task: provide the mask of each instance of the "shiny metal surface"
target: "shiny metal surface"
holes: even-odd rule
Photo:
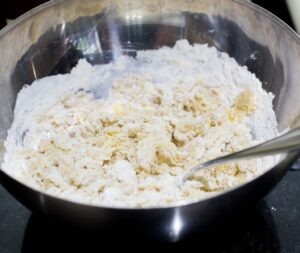
[[[223,163],[230,162],[238,160],[250,158],[254,158],[271,155],[278,154],[287,153],[293,151],[300,151],[300,128],[296,128],[280,136],[274,138],[255,146],[245,149],[223,156],[210,160],[196,166],[186,173],[183,177],[182,184],[188,179],[195,173],[200,170],[206,169],[210,167],[218,165]]]
[[[242,0],[118,0],[114,1],[102,0],[57,0],[42,5],[21,17],[0,32],[1,61],[0,66],[0,140],[4,139],[13,117],[13,110],[17,93],[25,83],[30,83],[35,79],[54,74],[69,72],[79,59],[84,57],[93,64],[105,64],[122,53],[134,56],[136,50],[158,48],[164,45],[172,46],[179,39],[186,38],[192,43],[207,43],[215,46],[221,51],[225,51],[242,65],[246,65],[262,82],[266,90],[273,92],[276,96],[274,103],[280,130],[300,126],[300,107],[298,103],[300,95],[300,73],[297,68],[300,64],[300,41],[298,36],[280,20],[261,8]],[[229,216],[240,207],[253,203],[270,191],[300,154],[291,153],[275,167],[253,181],[212,198],[194,203],[166,208],[132,209],[105,208],[80,204],[56,198],[34,190],[16,181],[0,170],[0,181],[6,189],[31,210],[81,226],[105,229],[112,226],[125,230],[129,227],[138,232],[137,234],[167,241],[176,241],[199,229],[204,231],[215,223]]]

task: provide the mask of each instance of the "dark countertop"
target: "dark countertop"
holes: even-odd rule
[[[223,226],[213,231],[213,234],[209,234],[204,237],[195,235],[187,241],[182,241],[176,244],[164,245],[159,245],[152,242],[148,243],[148,249],[154,250],[158,248],[163,249],[167,252],[179,251],[183,246],[186,250],[186,245],[198,247],[203,252],[221,252],[225,253],[240,252],[283,253],[296,253],[300,251],[300,171],[295,172],[290,171],[282,180],[272,192],[263,200],[253,207],[232,220],[227,226]],[[87,252],[94,248],[103,249],[103,247],[108,246],[113,250],[121,245],[124,249],[140,249],[135,242],[135,238],[124,235],[124,238],[112,238],[117,244],[111,244],[110,240],[97,233],[78,230],[33,214],[15,200],[0,186],[0,197],[1,201],[0,212],[0,252],[5,253],[26,252],[24,253],[43,252],[59,252],[56,250],[68,252]]]

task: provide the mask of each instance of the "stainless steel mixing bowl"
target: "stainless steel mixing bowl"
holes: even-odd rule
[[[279,124],[279,130],[299,125],[300,113],[299,99],[300,95],[300,73],[297,68],[300,64],[300,40],[296,33],[280,20],[263,9],[246,1],[232,0],[120,0],[113,1],[99,0],[63,0],[47,2],[19,18],[0,32],[0,48],[1,52],[0,73],[0,140],[4,139],[13,118],[13,110],[17,93],[25,83],[30,83],[38,78],[59,73],[66,73],[83,57],[93,64],[105,64],[121,54],[135,55],[136,50],[158,48],[164,45],[172,46],[179,39],[187,39],[192,43],[207,43],[215,46],[221,51],[225,51],[242,65],[246,65],[262,82],[265,89],[275,94],[274,106]],[[53,197],[34,190],[18,182],[1,170],[0,177],[2,185],[22,203],[33,211],[39,212],[80,226],[103,228],[126,226],[161,240],[176,241],[188,235],[194,230],[205,230],[214,223],[231,214],[236,210],[261,198],[273,188],[300,154],[291,152],[276,166],[251,182],[238,187],[212,198],[184,205],[164,208],[129,209],[123,208],[106,208],[80,204]]]

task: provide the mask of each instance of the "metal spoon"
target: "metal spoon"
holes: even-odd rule
[[[237,160],[248,158],[258,157],[276,154],[281,153],[285,153],[291,151],[300,150],[300,128],[296,128],[282,135],[255,146],[227,155],[219,157],[196,166],[191,169],[185,174],[183,176],[181,184],[182,184],[192,176],[196,172],[203,169],[206,169],[213,166],[227,162]]]

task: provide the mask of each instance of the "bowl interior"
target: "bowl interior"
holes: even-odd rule
[[[17,94],[24,84],[30,84],[36,79],[51,75],[67,73],[76,65],[79,59],[86,58],[91,64],[105,64],[111,61],[120,54],[135,56],[137,50],[154,49],[164,46],[173,46],[178,39],[186,39],[191,43],[206,43],[215,47],[220,51],[227,53],[241,65],[245,66],[261,80],[264,89],[275,94],[274,106],[280,130],[297,125],[300,113],[300,108],[297,104],[300,93],[298,73],[295,69],[300,60],[299,38],[281,21],[265,11],[243,1],[230,0],[220,1],[215,0],[183,1],[136,1],[132,0],[125,3],[121,1],[110,2],[93,0],[85,1],[84,9],[79,0],[66,0],[53,3],[49,3],[34,10],[22,17],[2,31],[0,35],[0,47],[3,52],[2,62],[0,66],[0,137],[2,144],[13,118],[13,110]]]

